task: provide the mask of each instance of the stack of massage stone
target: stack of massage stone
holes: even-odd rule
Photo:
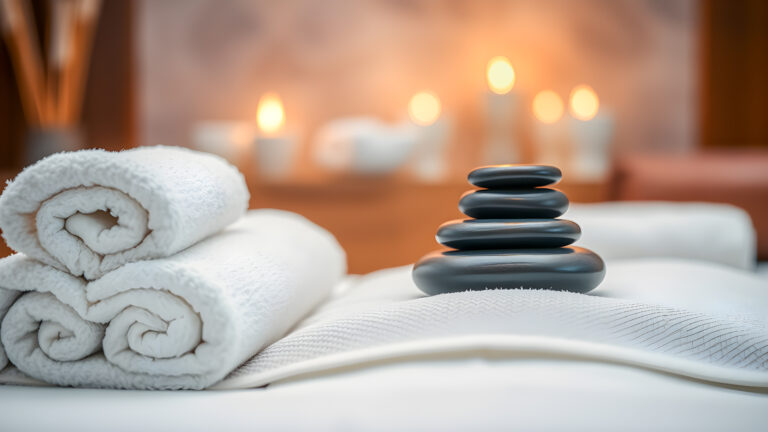
[[[415,264],[412,276],[417,286],[428,295],[471,290],[500,289],[544,289],[585,293],[595,288],[604,279],[605,265],[601,258],[591,251],[580,247],[568,246],[580,238],[581,228],[572,221],[558,219],[568,208],[569,200],[561,191],[544,187],[557,183],[562,175],[558,167],[538,165],[500,165],[477,168],[468,175],[469,183],[481,189],[466,192],[460,199],[459,210],[472,219],[449,221],[439,227],[436,238],[439,243],[455,250],[431,252]]]

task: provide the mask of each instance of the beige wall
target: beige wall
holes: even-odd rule
[[[253,120],[258,96],[265,91],[277,91],[283,96],[290,122],[306,137],[331,117],[370,113],[394,121],[404,115],[406,102],[414,92],[426,86],[435,90],[445,102],[445,110],[456,119],[456,145],[467,150],[462,156],[474,156],[472,148],[482,141],[482,93],[485,89],[484,67],[493,55],[508,55],[518,73],[517,88],[528,103],[536,91],[549,87],[566,96],[571,87],[582,82],[592,85],[617,118],[617,148],[621,151],[650,148],[674,150],[688,149],[696,143],[697,63],[697,3],[693,0],[492,1],[488,0],[343,1],[339,0],[256,1],[214,0],[142,0],[137,10],[140,143],[185,144],[188,140],[191,125],[200,120]]]

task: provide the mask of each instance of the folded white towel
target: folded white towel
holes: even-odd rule
[[[573,204],[562,218],[573,220],[581,226],[582,236],[575,244],[594,251],[607,261],[618,259],[663,257],[692,259],[719,263],[743,269],[753,269],[756,261],[756,236],[750,217],[744,210],[727,204],[708,203],[654,202],[609,202],[589,204]]]
[[[346,270],[344,253],[332,235],[298,215],[275,210],[260,210],[251,212],[222,232],[170,257],[127,264],[90,283],[19,254],[0,260],[0,286],[8,289],[32,292],[24,294],[10,307],[0,327],[0,337],[11,362],[22,371],[35,378],[58,385],[100,387],[156,389],[181,388],[199,389],[210,386],[264,347],[279,338],[331,292]]]
[[[89,150],[55,154],[25,169],[0,195],[0,228],[9,247],[57,268],[88,279],[94,279],[128,262],[168,256],[181,250],[222,229],[239,218],[248,208],[249,194],[243,177],[235,168],[219,157],[176,147],[143,147],[120,152]]]

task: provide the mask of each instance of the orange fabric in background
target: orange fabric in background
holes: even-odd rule
[[[628,200],[701,201],[727,203],[740,207],[748,212],[757,231],[758,243],[758,260],[768,260],[768,151],[758,150],[742,150],[738,151],[710,151],[687,155],[634,155],[620,160],[617,169],[617,199]]]

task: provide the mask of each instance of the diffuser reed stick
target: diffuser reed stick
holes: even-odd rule
[[[102,0],[50,0],[50,17],[46,31],[48,37],[46,63],[44,69],[33,16],[29,0],[0,0],[0,9],[2,13],[3,35],[9,50],[19,86],[24,112],[29,124],[38,127],[76,126],[80,116],[94,33]]]
[[[38,44],[34,25],[30,25],[32,18],[29,3],[16,0],[0,0],[0,6],[2,10],[4,38],[8,47],[13,67],[17,77],[23,109],[28,122],[33,125],[39,125],[43,123],[44,88],[42,68]]]

